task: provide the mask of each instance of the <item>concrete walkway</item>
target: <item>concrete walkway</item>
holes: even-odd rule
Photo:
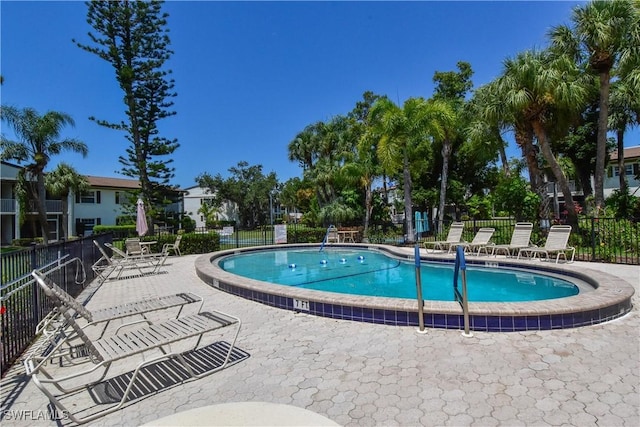
[[[236,346],[250,356],[236,364],[202,379],[189,381],[148,396],[96,421],[92,425],[119,426],[141,425],[178,412],[215,404],[235,402],[267,402],[307,409],[345,426],[480,426],[555,425],[578,426],[640,426],[640,330],[639,301],[640,267],[632,266],[574,263],[582,269],[599,269],[623,278],[635,287],[633,311],[622,318],[599,325],[574,329],[513,333],[493,333],[475,332],[472,338],[464,338],[459,331],[432,329],[420,336],[413,327],[395,327],[328,319],[276,309],[226,294],[203,283],[194,272],[195,256],[171,257],[166,266],[166,274],[108,282],[98,289],[87,305],[91,310],[156,295],[187,291],[202,295],[206,299],[205,307],[222,310],[240,317],[244,323]],[[2,380],[2,426],[68,425],[68,420],[45,420],[48,400],[26,377],[22,368],[16,365]],[[74,410],[87,406],[100,407],[86,396],[78,396]],[[269,425],[266,413],[249,424]]]

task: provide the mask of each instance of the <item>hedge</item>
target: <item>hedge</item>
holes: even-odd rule
[[[210,233],[186,233],[182,234],[182,239],[179,247],[181,254],[185,255],[190,254],[199,254],[217,251],[220,250],[220,238],[218,234],[214,232]],[[157,243],[150,245],[151,252],[157,253],[161,251],[164,244],[170,243],[174,243],[176,239],[177,235],[166,235],[142,237],[140,241],[153,241]]]

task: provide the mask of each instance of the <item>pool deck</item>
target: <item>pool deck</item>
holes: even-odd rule
[[[584,273],[605,272],[628,282],[635,290],[632,311],[619,319],[591,326],[567,329],[503,333],[475,331],[469,339],[456,330],[428,329],[426,334],[418,334],[415,327],[390,326],[332,319],[278,309],[227,294],[204,283],[196,274],[194,265],[199,256],[170,257],[162,274],[107,282],[100,287],[90,283],[85,292],[96,292],[86,306],[95,309],[129,301],[178,292],[192,292],[205,297],[205,308],[218,309],[238,316],[244,321],[236,346],[249,356],[225,369],[199,380],[191,380],[152,394],[90,424],[108,426],[153,425],[153,421],[182,411],[229,402],[266,402],[306,409],[344,426],[537,425],[606,426],[640,426],[640,267],[576,262],[566,266]],[[70,425],[68,420],[49,421],[37,417],[47,410],[47,399],[24,374],[23,368],[16,364],[2,380],[2,426]],[[100,408],[87,393],[80,393],[65,402],[77,408]],[[266,413],[249,425],[275,425]],[[204,425],[225,424],[225,418],[200,421]],[[122,362],[123,371],[134,368]]]

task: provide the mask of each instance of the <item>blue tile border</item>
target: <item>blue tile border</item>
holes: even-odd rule
[[[225,292],[280,309],[305,312],[322,317],[396,326],[419,326],[417,309],[390,307],[371,307],[357,303],[349,303],[348,298],[332,299],[321,294],[318,298],[306,296],[319,294],[308,293],[298,298],[308,302],[308,310],[295,307],[294,299],[297,295],[290,296],[283,293],[282,287],[246,279],[216,269],[212,262],[213,258],[239,252],[236,250],[204,255],[196,260],[196,269],[199,277],[204,281]],[[470,314],[470,329],[475,331],[504,332],[563,329],[597,324],[620,317],[632,309],[631,298],[633,287],[613,303],[595,301],[591,306],[584,304],[574,310],[563,309],[555,313],[543,309],[538,313],[520,313],[518,309],[512,313],[497,308],[494,313]],[[457,313],[449,312],[450,308],[443,312],[436,309],[426,310],[424,316],[424,325],[429,328],[464,329],[464,319],[459,309]],[[598,283],[592,277],[566,267],[561,268],[537,264],[520,264],[515,267],[566,275],[591,283],[597,288],[604,287],[607,283]],[[413,258],[408,254],[399,255],[389,248],[378,245],[363,245],[368,249],[374,248],[402,258]],[[491,267],[514,267],[513,262],[497,262],[491,259]],[[488,260],[470,259],[466,264],[475,265],[485,265]],[[438,262],[453,263],[452,259],[437,259]],[[616,291],[623,285],[616,282]],[[290,244],[287,249],[301,246]],[[427,257],[420,257],[424,260],[432,260]]]

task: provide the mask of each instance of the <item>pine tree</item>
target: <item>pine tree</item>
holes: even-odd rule
[[[164,67],[173,52],[169,49],[170,41],[166,27],[168,14],[161,11],[163,1],[134,2],[126,1],[94,1],[86,3],[88,7],[87,21],[95,31],[87,33],[93,44],[83,44],[73,40],[79,47],[98,56],[111,64],[115,71],[117,81],[124,94],[125,113],[129,121],[117,123],[90,117],[100,125],[114,129],[125,131],[131,144],[126,150],[126,154],[119,157],[122,175],[140,178],[142,198],[153,206],[158,206],[163,199],[162,193],[174,175],[174,168],[170,166],[172,159],[167,159],[179,146],[177,139],[168,139],[159,135],[158,121],[176,114],[171,108],[173,104],[171,98],[175,97],[174,81],[168,77],[172,72]]]

